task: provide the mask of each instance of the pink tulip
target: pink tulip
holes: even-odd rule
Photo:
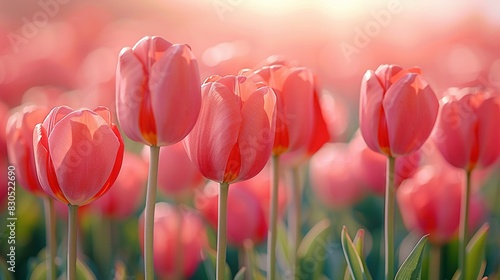
[[[246,240],[251,240],[256,244],[264,241],[266,236],[268,227],[265,212],[257,196],[242,186],[249,183],[251,180],[233,184],[229,189],[227,212],[227,234],[228,242],[236,246],[242,246]],[[209,182],[201,192],[197,192],[195,198],[195,205],[212,227],[217,228],[218,220],[218,185],[214,182]]]
[[[99,199],[93,202],[90,206],[93,210],[104,216],[115,218],[124,219],[133,215],[140,205],[143,200],[144,193],[146,185],[147,175],[148,169],[146,163],[141,157],[125,150],[121,169],[115,182],[108,192],[107,192]]]
[[[349,152],[349,148],[347,144],[339,143],[332,144],[328,143],[318,153],[311,158],[310,167],[311,187],[317,198],[327,206],[336,209],[351,206],[360,200],[364,195],[364,189],[355,176],[357,174],[352,171],[351,158]]]
[[[432,131],[438,112],[439,106],[436,96],[428,84],[422,77],[418,68],[403,69],[395,65],[380,65],[376,71],[368,70],[364,75],[361,86],[360,107],[360,126],[361,132],[368,146],[375,151],[392,157],[408,154],[420,148],[424,143]]]
[[[309,69],[304,67],[288,67],[284,61],[279,61],[274,64],[265,66],[253,72],[247,71],[243,73],[248,76],[256,82],[263,82],[272,88],[277,97],[277,111],[276,128],[273,149],[273,154],[280,155],[288,151],[293,151],[302,150],[301,152],[310,155],[314,154],[323,144],[330,140],[330,136],[322,112],[320,105],[318,93],[317,79],[313,72]]]
[[[350,152],[350,157],[352,168],[358,180],[371,190],[380,195],[385,195],[386,179],[387,157],[368,148],[360,133],[356,133],[354,137],[350,142],[349,146]],[[422,151],[420,149],[409,154],[402,156],[396,158],[395,169],[395,184],[396,188],[406,179],[411,177],[416,171],[420,164]]]
[[[459,226],[460,207],[462,192],[463,179],[458,178],[455,173],[451,173],[442,172],[438,166],[427,166],[422,168],[416,173],[414,177],[404,181],[398,190],[397,195],[399,206],[404,223],[408,229],[417,231],[421,235],[430,233],[429,240],[435,244],[441,245],[448,242],[457,235]],[[469,228],[472,229],[481,222],[484,212],[484,201],[477,195],[473,195],[471,198],[469,221]]]
[[[7,135],[7,147],[9,159],[12,165],[16,166],[16,178],[22,187],[36,195],[44,196],[46,195],[39,183],[35,166],[35,157],[33,149],[33,130],[36,124],[41,123],[49,112],[49,110],[32,105],[33,106],[26,106],[11,115],[8,121],[6,133]]]
[[[194,189],[201,186],[205,180],[205,179],[198,169],[189,158],[183,145],[181,142],[168,146],[162,147],[160,150],[159,162],[158,185],[159,189],[164,192],[168,196],[173,197],[177,199],[181,199],[192,194]],[[145,147],[142,152],[145,159],[149,160],[149,149]]]
[[[187,279],[193,274],[200,263],[202,250],[207,245],[207,239],[204,226],[199,216],[192,210],[185,208],[177,209],[166,203],[161,202],[156,204],[155,208],[154,225],[154,267],[160,279],[173,279],[177,264],[182,262],[182,275]],[[139,238],[143,247],[144,241],[144,214],[142,214],[139,221]],[[182,259],[180,262],[176,259],[181,255]]]
[[[202,92],[203,98],[200,116],[194,128],[184,142],[189,157],[205,177],[218,182],[230,183],[248,179],[259,173],[266,164],[271,154],[275,124],[275,95],[269,87],[256,83],[242,76],[212,76],[206,80],[202,86]]]
[[[179,142],[191,131],[198,117],[201,102],[199,73],[196,60],[188,45],[172,44],[160,37],[144,37],[132,48],[125,48],[120,52],[116,82],[116,104],[118,119],[125,134],[134,141],[143,143],[152,146],[164,146]]]
[[[483,91],[474,92],[476,90],[469,88],[464,88],[455,95],[450,95],[443,98],[443,104],[438,122],[438,131],[435,135],[434,140],[445,159],[453,166],[471,171],[477,167],[486,167],[490,166],[497,161],[500,156],[500,146],[498,143],[500,139],[500,96],[488,97],[488,93]]]
[[[35,161],[38,179],[43,190],[51,196],[66,204],[79,206],[87,204],[104,194],[112,185],[116,179],[121,167],[124,149],[124,145],[117,127],[111,121],[111,116],[107,108],[99,107],[94,110],[84,109],[75,110],[68,107],[63,106],[52,109],[43,122],[37,125],[34,130],[33,142],[35,157]]]

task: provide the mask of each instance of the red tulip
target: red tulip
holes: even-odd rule
[[[205,179],[198,169],[189,158],[183,145],[181,142],[168,146],[160,148],[159,162],[158,185],[159,189],[169,196],[179,199],[192,194],[193,189],[201,186],[205,180]],[[145,159],[149,160],[149,149],[145,147],[143,150],[143,154]]]
[[[380,65],[376,71],[368,70],[364,75],[361,86],[360,107],[360,126],[361,132],[368,146],[375,151],[392,157],[408,154],[420,148],[424,143],[432,131],[438,112],[439,106],[436,96],[428,84],[422,77],[418,68],[412,68],[405,70],[395,65]]]
[[[460,206],[461,201],[463,180],[454,173],[442,172],[438,166],[432,166],[428,165],[417,172],[414,177],[404,181],[398,190],[397,195],[399,206],[403,220],[407,228],[411,230],[415,230],[420,234],[430,234],[429,240],[435,244],[444,244],[448,242],[457,235],[459,226]],[[469,227],[472,228],[478,225],[484,213],[483,202],[478,195],[471,196],[471,205],[469,219]]]
[[[53,108],[41,124],[35,125],[33,141],[37,174],[41,186],[46,193],[66,204],[81,206],[89,203],[101,196],[110,188],[116,179],[121,167],[124,149],[124,145],[118,129],[111,121],[111,116],[107,108],[99,107],[94,110],[84,109],[75,110],[68,107],[62,106]]]
[[[115,182],[110,190],[104,194],[101,198],[93,202],[90,206],[95,211],[104,216],[123,219],[131,216],[136,211],[143,200],[144,192],[145,191],[148,169],[146,163],[141,157],[125,150],[121,169]]]
[[[236,246],[242,246],[246,240],[251,240],[256,244],[264,241],[267,234],[268,225],[267,224],[266,215],[258,197],[241,185],[248,184],[251,180],[246,181],[233,184],[229,189],[227,212],[227,234],[228,242]],[[203,215],[210,225],[216,228],[218,223],[218,185],[214,182],[209,182],[201,192],[197,192],[195,198],[195,206]]]
[[[364,196],[364,188],[356,178],[352,168],[351,159],[348,145],[343,143],[337,143],[333,144],[327,144],[315,155],[311,159],[310,165],[311,187],[317,198],[327,206],[336,209],[350,206],[359,201]]]
[[[500,96],[488,97],[488,93],[481,91],[475,93],[473,89],[467,88],[458,92],[457,95],[450,95],[443,98],[443,105],[438,122],[438,131],[435,135],[434,140],[445,159],[452,165],[456,167],[465,169],[470,171],[477,167],[488,167],[497,161],[500,156],[500,146],[498,143],[500,139]]]
[[[201,100],[200,93],[200,81],[198,68],[196,60],[188,45],[172,44],[160,37],[144,37],[132,48],[125,48],[120,52],[116,82],[116,103],[118,119],[125,134],[134,141],[143,143],[152,146],[164,146],[179,142],[191,131],[197,119],[199,113]]]
[[[182,263],[182,275],[187,279],[194,273],[201,260],[201,253],[207,242],[205,233],[205,229],[199,216],[194,211],[185,208],[181,209],[177,209],[166,203],[157,203],[155,207],[154,224],[154,267],[160,279],[172,279],[175,274],[175,267],[178,263]],[[144,241],[144,214],[142,214],[139,221],[139,238],[143,247]],[[182,259],[180,262],[175,259],[182,255]]]
[[[263,67],[253,72],[246,72],[244,73],[256,82],[263,82],[270,86],[276,94],[277,98],[277,111],[276,128],[273,149],[273,154],[280,155],[286,152],[301,150],[307,154],[311,155],[330,139],[329,132],[322,114],[317,89],[317,79],[312,71],[304,67],[287,67],[282,61],[275,64]]]
[[[35,166],[35,158],[33,148],[33,130],[36,124],[41,123],[49,112],[49,110],[35,106],[26,106],[21,109],[10,116],[7,126],[7,147],[9,159],[12,165],[16,166],[16,178],[22,187],[34,194],[45,196],[45,193],[39,183]]]
[[[207,79],[202,86],[202,106],[199,119],[192,131],[184,141],[187,152],[190,158],[204,176],[214,181],[229,183],[248,179],[259,173],[266,164],[271,154],[275,124],[275,95],[269,87],[255,83],[243,76],[228,76],[222,77],[214,76]]]

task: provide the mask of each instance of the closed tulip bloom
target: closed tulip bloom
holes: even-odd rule
[[[280,62],[279,63],[263,67],[253,72],[246,72],[244,73],[256,82],[263,82],[272,88],[277,97],[277,114],[275,135],[273,147],[273,155],[280,155],[286,152],[290,152],[300,150],[311,155],[330,139],[327,126],[322,114],[318,95],[315,75],[310,69],[303,67],[289,67]]]
[[[32,105],[24,107],[20,110],[12,114],[8,120],[6,134],[8,156],[11,164],[16,167],[17,180],[19,181],[20,185],[33,194],[44,196],[46,195],[39,183],[36,171],[35,162],[35,158],[33,148],[33,130],[36,124],[41,123],[49,112],[49,110]]]
[[[193,275],[201,261],[202,252],[207,243],[204,225],[200,217],[193,210],[185,208],[178,209],[166,203],[161,202],[156,204],[155,208],[154,225],[154,267],[159,279],[173,279],[175,273],[176,265],[182,263],[181,267],[182,279],[187,279]],[[141,242],[143,246],[144,234],[144,214],[142,214],[139,220],[139,238]],[[181,255],[183,260],[175,260]]]
[[[116,87],[116,104],[118,119],[122,129],[127,136],[134,141],[143,143],[150,146],[163,146],[172,144],[180,141],[191,131],[197,119],[201,105],[199,71],[195,58],[188,45],[172,44],[160,37],[144,37],[132,48],[125,48],[121,51],[117,68]]]
[[[276,99],[273,92],[269,87],[255,83],[243,76],[228,76],[222,77],[214,76],[207,79],[202,86],[202,106],[199,118],[192,131],[184,141],[187,153],[193,162],[205,177],[220,183],[230,183],[248,179],[259,173],[266,164],[271,154],[275,124],[275,105]]]
[[[246,188],[242,186],[252,180],[232,184],[229,190],[227,212],[227,234],[228,242],[235,246],[243,246],[245,241],[250,240],[257,244],[265,240],[268,228],[265,212],[257,196]],[[212,227],[217,228],[218,218],[218,197],[217,184],[214,182],[209,182],[202,191],[196,193],[195,200],[195,205]]]
[[[443,98],[443,104],[438,122],[438,131],[435,135],[434,140],[440,151],[446,160],[453,166],[471,171],[477,167],[486,167],[490,166],[497,161],[500,156],[500,146],[498,143],[500,139],[500,96],[488,97],[488,93],[483,91],[475,92],[473,89],[467,88],[458,92],[458,95],[450,95]]]
[[[397,195],[398,202],[402,217],[407,229],[416,231],[420,234],[429,234],[429,241],[437,245],[442,245],[448,242],[458,234],[460,214],[460,206],[462,194],[461,190],[464,183],[463,180],[454,173],[441,172],[440,166],[427,166],[422,168],[416,173],[414,177],[404,181],[398,190]],[[469,228],[472,229],[480,223],[484,213],[484,202],[477,194],[471,197]]]
[[[183,145],[184,144],[180,142],[175,144],[161,148],[159,158],[159,163],[158,186],[161,191],[168,196],[179,199],[192,195],[194,189],[203,185],[205,179],[198,169],[189,158]],[[145,159],[149,159],[149,150],[146,146],[142,152]]]
[[[420,74],[420,69],[416,68],[404,69],[395,65],[381,65],[374,71],[368,69],[362,80],[360,98],[360,126],[361,132],[369,148],[377,152],[394,157],[407,154],[420,148],[424,143],[432,131],[437,117],[439,106],[437,99],[432,89]]]
[[[33,141],[37,174],[42,188],[46,193],[64,203],[77,206],[88,204],[105,193],[112,185],[116,179],[121,167],[124,150],[124,145],[116,125],[111,122],[111,115],[107,108],[99,107],[94,110],[84,109],[75,110],[65,106],[53,108],[42,123],[35,125]]]
[[[119,174],[115,182],[108,192],[105,193],[102,197],[90,204],[90,208],[102,215],[108,217],[120,219],[124,219],[129,217],[135,213],[142,201],[146,187],[147,174],[148,169],[145,161],[138,155],[125,151],[124,154],[122,166]]]

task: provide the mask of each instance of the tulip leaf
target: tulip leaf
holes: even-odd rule
[[[418,242],[403,263],[395,276],[395,280],[417,279],[421,279],[422,262],[423,258],[423,252],[428,239],[428,235],[424,235]]]
[[[245,276],[246,268],[244,267],[242,267],[236,274],[233,280],[243,280]]]
[[[3,278],[0,279],[11,280],[13,279],[12,274],[8,269],[7,265],[5,260],[0,258],[0,274]]]
[[[285,225],[283,222],[279,222],[277,226],[277,260],[280,266],[287,269],[291,267],[290,254],[288,241],[287,230]]]
[[[76,265],[76,280],[95,280],[97,279],[93,273],[87,265],[83,262],[78,259]],[[32,280],[45,280],[47,276],[47,266],[45,261],[43,261],[38,264],[34,269],[29,279]]]
[[[363,229],[359,229],[353,241],[353,243],[359,256],[363,256],[364,252],[364,231]],[[348,280],[353,279],[350,273],[349,268],[346,268],[346,270],[344,274],[344,280]],[[367,268],[366,263],[362,257],[361,260],[363,263],[363,267],[367,272]]]
[[[205,270],[207,274],[208,279],[213,280],[215,280],[216,272],[217,252],[214,250],[210,248],[204,250],[206,258],[205,258],[204,262]],[[225,267],[225,274],[224,279],[232,279],[232,277],[231,272],[229,267],[226,262]]]
[[[367,270],[365,262],[358,252],[356,248],[362,248],[361,244],[357,247],[354,244],[349,235],[345,226],[343,226],[341,234],[341,242],[345,258],[346,259],[348,268],[352,278],[356,280],[371,280],[372,278],[368,270]],[[363,232],[360,234],[363,235]]]
[[[300,279],[320,279],[322,273],[324,262],[330,252],[328,252],[328,245],[330,222],[328,219],[323,219],[313,226],[309,232],[304,237],[297,251],[297,257],[299,261],[298,266],[294,275]]]
[[[487,242],[487,237],[489,229],[489,224],[485,223],[475,234],[472,238],[467,245],[466,250],[466,275],[465,279],[481,279],[486,267],[485,254]],[[452,279],[458,279],[461,273],[458,269]]]

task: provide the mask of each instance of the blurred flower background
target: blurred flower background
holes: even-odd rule
[[[396,63],[406,68],[418,65],[439,99],[449,87],[472,86],[500,91],[500,2],[493,0],[476,1],[386,0],[371,1],[229,0],[180,0],[110,1],[46,0],[14,1],[0,0],[0,122],[4,127],[10,109],[25,103],[32,103],[50,108],[60,105],[94,108],[102,104],[115,113],[115,75],[118,55],[122,47],[132,45],[146,35],[162,36],[171,42],[188,44],[198,61],[202,81],[209,76],[235,74],[241,69],[263,65],[268,57],[274,55],[310,68],[317,76],[324,103],[322,108],[333,141],[346,143],[356,137],[360,83],[364,72],[385,63]],[[342,169],[325,168],[305,173],[303,228],[304,233],[323,218],[328,217],[333,221],[331,248],[324,271],[328,277],[338,279],[344,272],[345,265],[338,239],[342,225],[347,224],[351,230],[362,227],[367,229],[368,265],[374,277],[382,275],[380,254],[382,237],[383,185],[381,175],[383,164],[357,144],[329,146],[312,162],[318,166],[338,162]],[[103,205],[82,213],[81,234],[81,252],[92,271],[106,279],[109,272],[98,256],[103,255],[101,234],[112,234],[113,260],[117,260],[116,271],[124,268],[118,264],[126,264],[126,275],[139,275],[141,270],[138,221],[142,208],[130,200],[131,211],[121,210],[122,203],[116,202],[117,210]],[[37,255],[45,245],[41,202],[29,193],[17,188],[17,279],[25,279],[37,264]],[[500,168],[498,164],[485,175],[481,174],[480,187],[475,188],[484,199],[485,213],[476,223],[488,221],[490,225],[487,274],[494,275],[499,270],[500,222]],[[181,202],[195,208],[193,197],[210,199],[197,206],[207,213],[214,194],[199,188],[189,187],[189,194],[173,200],[167,192],[177,192],[176,187],[160,186],[160,201]],[[396,229],[396,243],[400,245],[402,258],[416,241],[418,235],[406,237],[409,231],[398,215]],[[442,249],[446,259],[442,276],[453,275],[457,246],[453,241]],[[448,163],[436,158],[437,149],[429,144],[421,150],[417,161]],[[137,194],[123,193],[123,200],[143,196],[144,179],[139,166],[133,180],[138,183]],[[5,128],[0,133],[0,166],[7,171],[7,152],[5,146]],[[411,160],[402,168],[401,181],[412,176],[418,164]],[[228,262],[233,270],[237,272],[238,247],[234,246],[228,253]],[[4,239],[7,233],[3,226],[0,235],[1,259],[5,258],[6,250]],[[0,192],[1,218],[5,222],[6,210],[5,191]],[[249,202],[259,214],[268,212],[255,204],[261,196],[253,195]],[[142,147],[126,140],[126,149],[139,155]],[[104,218],[95,214],[100,207],[119,218]],[[204,279],[204,266],[199,266],[191,279]],[[333,176],[338,172],[347,176],[336,181],[322,176]],[[242,187],[231,195],[244,197],[247,191]],[[204,223],[208,228],[215,222],[205,216]],[[265,245],[256,244],[258,252],[264,253]],[[419,171],[419,180],[424,180],[426,171]],[[268,227],[256,221],[256,230]],[[64,234],[65,220],[57,225]],[[410,184],[417,184],[415,180],[405,184],[404,189],[410,189]],[[212,229],[208,229],[208,239],[215,237]],[[141,161],[141,157],[127,156],[132,161]],[[441,197],[432,201],[439,209]],[[434,209],[420,215],[436,215]],[[0,182],[5,186],[6,175],[1,175]],[[257,244],[263,238],[251,236]],[[326,190],[329,184],[335,184],[334,189]],[[407,200],[402,193],[399,202]]]

